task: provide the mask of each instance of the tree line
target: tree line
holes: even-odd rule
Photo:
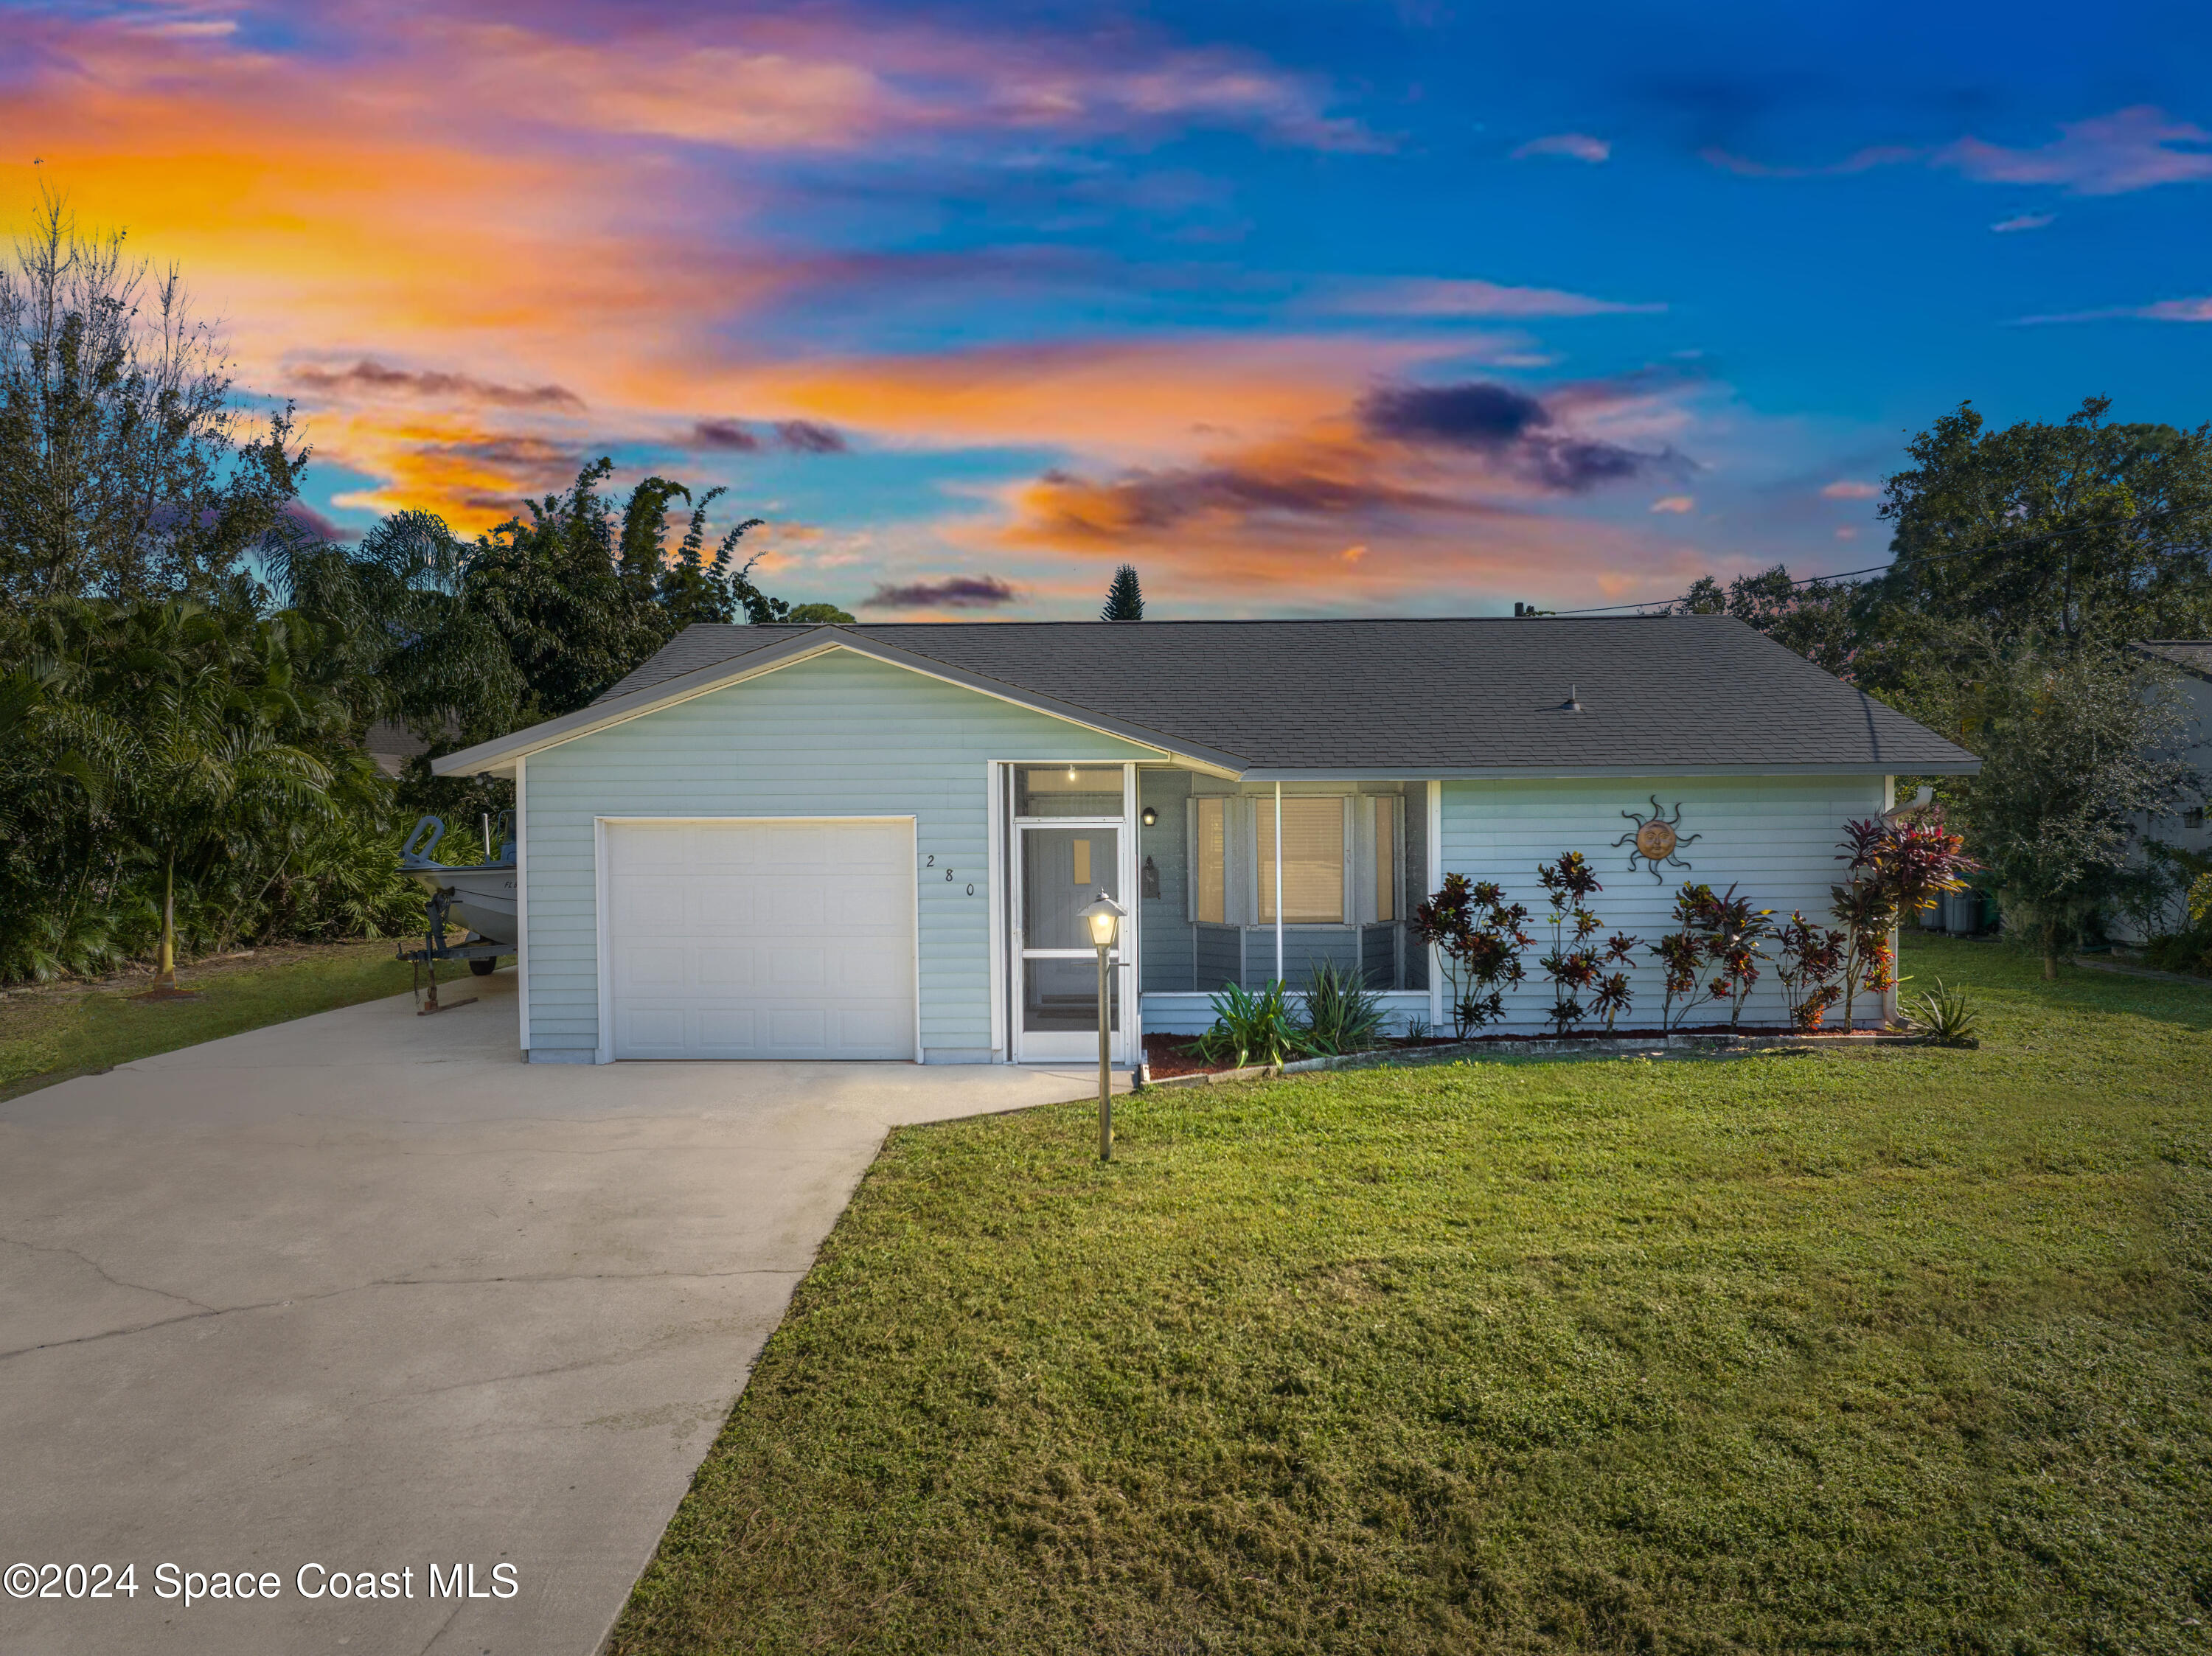
[[[725,492],[652,476],[617,498],[605,458],[490,531],[465,539],[427,512],[388,515],[351,546],[325,539],[298,505],[310,454],[289,408],[255,419],[243,409],[221,337],[193,318],[179,274],[130,260],[121,234],[81,235],[63,203],[46,197],[31,232],[0,267],[0,981],[91,973],[153,957],[173,982],[176,956],[267,940],[392,935],[420,925],[420,890],[396,873],[397,840],[419,812],[470,816],[507,805],[507,785],[431,776],[435,755],[583,706],[692,622],[852,620],[831,605],[792,605],[762,591],[738,552],[756,519],[711,534],[709,513]],[[400,724],[430,744],[395,779],[369,759],[370,729]]]
[[[1873,579],[1795,579],[1783,565],[1727,583],[1701,579],[1677,608],[1735,616],[1976,753],[1984,766],[1976,779],[1923,779],[1960,827],[2014,932],[2038,948],[2051,971],[2061,949],[2121,916],[2148,934],[2179,923],[2177,893],[2212,871],[2205,858],[2169,840],[2180,811],[2203,800],[2204,780],[2188,761],[2195,731],[2172,664],[2134,647],[2145,640],[2212,639],[2212,428],[2110,422],[2110,399],[2092,397],[2063,422],[2027,421],[1993,430],[1970,403],[1944,415],[1908,444],[1906,466],[1887,480],[1878,514],[1892,529],[1892,562]]]

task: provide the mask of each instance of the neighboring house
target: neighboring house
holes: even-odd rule
[[[2130,647],[2176,670],[2178,688],[2188,711],[2183,756],[2202,779],[2212,779],[2212,640],[2166,640],[2136,642]],[[2199,856],[2212,854],[2212,828],[2208,828],[2203,794],[2173,815],[2158,818],[2136,817],[2137,833]],[[2124,916],[2106,916],[2107,931],[2123,942],[2142,941],[2138,925]],[[2182,929],[2186,922],[2183,895],[2176,895],[2162,923],[2152,928],[2153,933]]]
[[[1842,824],[1891,805],[1894,775],[1972,773],[1973,756],[1729,617],[692,627],[586,709],[435,761],[437,772],[514,777],[520,852],[522,1043],[530,1059],[863,1058],[969,1063],[1077,1059],[1096,1052],[1095,963],[1077,914],[1103,888],[1131,910],[1115,964],[1116,1058],[1128,1062],[1139,1032],[1204,1028],[1210,991],[1284,977],[1295,989],[1320,960],[1362,969],[1393,1017],[1449,1025],[1442,980],[1406,918],[1449,869],[1496,881],[1541,915],[1536,864],[1576,848],[1599,870],[1605,928],[1656,938],[1682,881],[1739,887],[1765,908],[1825,913]],[[1630,868],[1624,844],[1656,803],[1682,835],[1677,865]],[[1540,1026],[1539,940],[1511,1027]],[[1656,1021],[1659,976],[1639,966],[1634,1024]],[[1771,1022],[1783,1010],[1769,973],[1746,1016]]]
[[[428,750],[430,743],[402,723],[395,720],[379,720],[368,726],[363,744],[374,763],[387,775],[396,779],[403,773],[409,760]]]

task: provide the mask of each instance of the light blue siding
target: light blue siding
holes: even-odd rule
[[[1362,972],[1366,986],[1374,989],[1390,989],[1397,986],[1400,929],[1395,925],[1363,926],[1361,933],[1360,953]]]
[[[1243,968],[1243,930],[1240,927],[1204,923],[1194,927],[1194,988],[1197,992],[1210,993],[1231,984],[1242,985]]]
[[[1428,816],[1427,784],[1409,785],[1404,791],[1404,866],[1401,870],[1400,916],[1401,923],[1407,921],[1428,895]],[[1428,989],[1429,951],[1407,935],[1401,953],[1405,989]]]
[[[1159,878],[1159,895],[1142,899],[1140,933],[1142,990],[1190,992],[1194,986],[1194,927],[1188,917],[1188,810],[1191,792],[1191,773],[1157,767],[1139,772],[1141,804],[1156,810],[1158,823],[1139,832],[1140,861],[1150,857]]]
[[[1885,778],[1863,776],[1449,782],[1442,786],[1442,867],[1499,883],[1540,921],[1548,912],[1536,866],[1567,850],[1581,850],[1604,885],[1589,906],[1604,921],[1604,937],[1623,931],[1638,937],[1634,1005],[1621,1027],[1656,1027],[1664,1001],[1661,976],[1643,947],[1670,930],[1674,893],[1684,882],[1703,883],[1723,893],[1731,885],[1781,921],[1795,908],[1826,924],[1831,889],[1842,877],[1835,850],[1845,820],[1875,816],[1884,808]],[[1613,842],[1634,827],[1623,810],[1650,817],[1654,793],[1670,818],[1680,801],[1680,834],[1701,836],[1677,852],[1688,868],[1627,869],[1629,848]],[[1537,942],[1526,956],[1530,979],[1507,999],[1508,1028],[1525,1032],[1540,1027],[1552,995],[1535,963],[1550,944],[1549,927],[1532,923]],[[1786,1020],[1786,1005],[1773,971],[1766,967],[1742,1014],[1745,1022],[1778,1023]],[[1693,1022],[1726,1022],[1725,1006],[1694,1016]]]
[[[587,1055],[598,1046],[594,817],[632,816],[915,816],[922,868],[918,889],[921,1045],[934,1054],[986,1055],[992,1046],[988,762],[993,760],[1159,761],[1161,753],[850,652],[836,652],[531,755],[526,764],[530,1043],[533,1056]]]

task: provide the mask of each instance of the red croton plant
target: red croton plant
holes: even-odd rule
[[[1840,922],[1846,943],[1844,976],[1844,1029],[1852,1029],[1856,992],[1884,993],[1896,984],[1893,931],[1905,916],[1934,907],[1943,895],[1966,887],[1962,875],[1979,866],[1965,854],[1963,838],[1949,831],[1938,806],[1917,813],[1847,822],[1838,859],[1847,862],[1846,883],[1832,887],[1832,916]]]

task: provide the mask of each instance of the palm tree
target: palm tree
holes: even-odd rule
[[[292,650],[300,620],[289,613],[264,619],[170,602],[83,606],[86,628],[67,719],[88,792],[118,842],[161,869],[161,898],[156,986],[176,991],[176,892],[179,872],[200,876],[240,848],[280,838],[288,824],[327,821],[336,815],[328,766],[295,738],[328,730],[343,718],[331,697],[294,682]]]

